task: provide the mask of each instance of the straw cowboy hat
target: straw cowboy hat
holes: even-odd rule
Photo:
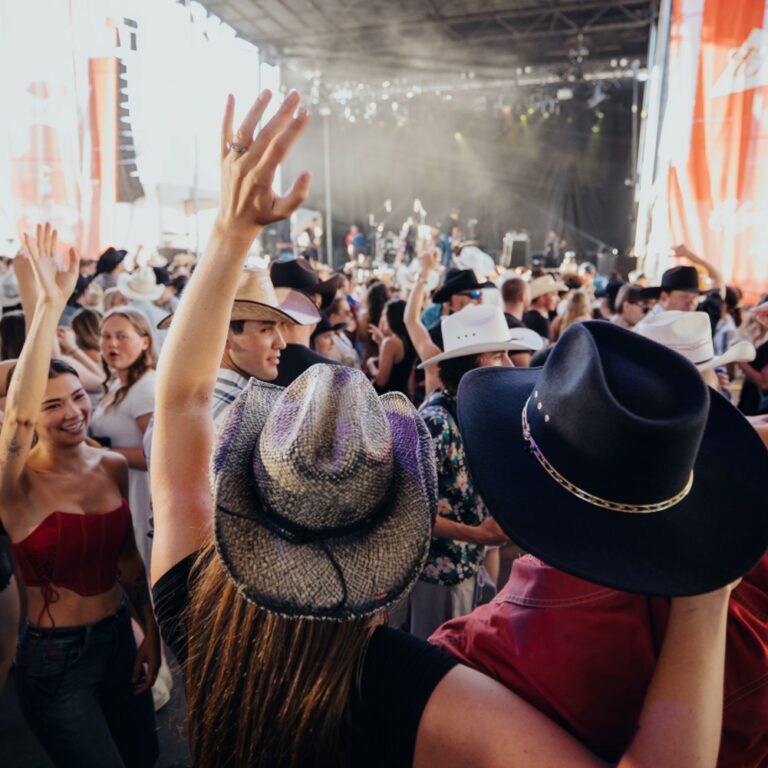
[[[668,310],[643,319],[633,329],[641,335],[674,350],[688,359],[700,372],[735,362],[749,362],[755,359],[756,352],[754,345],[747,341],[739,341],[728,348],[724,354],[715,357],[709,315],[699,311],[687,312],[676,310]]]
[[[486,352],[506,351],[517,352],[535,352],[542,347],[543,341],[539,334],[527,328],[509,328],[501,308],[496,306],[480,305],[468,305],[460,311],[443,318],[441,326],[444,352],[424,361],[418,366],[420,369],[449,359],[480,354]]]
[[[427,556],[436,507],[436,472],[428,429],[409,400],[399,392],[378,396],[364,373],[350,368],[320,364],[311,367],[285,389],[253,379],[233,405],[218,437],[211,468],[215,508],[214,534],[217,551],[232,581],[246,599],[266,610],[293,618],[342,620],[374,614],[397,601],[417,581]]]
[[[164,290],[164,285],[158,284],[155,273],[152,267],[144,264],[131,273],[122,273],[118,275],[117,286],[120,292],[127,297],[139,301],[154,301],[160,297]]]
[[[556,279],[550,274],[546,274],[530,281],[529,285],[530,297],[530,301],[534,301],[537,298],[548,293],[555,292],[564,292],[568,290],[568,286],[564,283]]]
[[[242,273],[233,304],[230,320],[249,320],[279,322],[287,322],[300,325],[310,325],[320,321],[320,312],[308,297],[296,291],[287,291],[280,300],[266,270],[245,269]],[[158,329],[165,329],[170,326],[173,315],[169,314],[158,323]]]
[[[681,355],[640,335],[599,320],[571,325],[559,340],[543,368],[482,368],[467,373],[458,390],[458,418],[473,479],[492,516],[516,544],[555,567],[592,582],[627,591],[670,596],[703,593],[726,585],[751,569],[768,547],[768,485],[768,452],[754,429],[730,402],[706,386],[696,368]]]

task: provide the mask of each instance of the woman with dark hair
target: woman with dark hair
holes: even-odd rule
[[[0,442],[0,519],[10,538],[26,590],[28,620],[16,657],[15,679],[22,710],[33,731],[56,766],[151,766],[157,758],[158,748],[150,689],[159,665],[160,643],[149,595],[144,564],[136,547],[127,500],[128,484],[127,463],[122,456],[87,445],[86,432],[91,416],[90,402],[73,367],[51,357],[51,343],[60,316],[78,274],[78,257],[71,250],[66,271],[58,271],[55,260],[56,230],[38,227],[36,240],[25,239],[37,287],[37,303],[27,339],[10,384]],[[137,654],[126,598],[146,634]]]
[[[405,301],[395,298],[386,304],[379,327],[369,323],[369,331],[373,340],[377,343],[379,350],[378,356],[369,358],[366,365],[369,374],[378,392],[401,392],[407,396],[409,392],[408,384],[416,354],[404,322]]]
[[[363,351],[361,356],[363,369],[366,370],[367,358],[378,355],[378,347],[369,330],[370,326],[378,326],[385,306],[389,298],[389,289],[383,282],[375,281],[368,288],[364,308],[360,310],[358,315],[357,344],[362,345]]]
[[[19,357],[23,346],[26,334],[26,324],[23,311],[18,310],[4,314],[0,320],[0,359],[7,360],[15,359]]]
[[[156,524],[152,570],[157,611],[165,638],[183,661],[188,697],[188,730],[195,766],[310,767],[326,766],[496,766],[567,765],[573,768],[597,768],[604,764],[545,716],[489,678],[452,662],[428,644],[382,625],[383,610],[408,592],[424,561],[436,502],[429,436],[406,398],[394,392],[378,397],[362,374],[345,367],[314,365],[284,390],[253,379],[229,412],[210,461],[212,485],[206,473],[214,441],[210,404],[239,276],[251,243],[264,227],[291,214],[308,196],[309,174],[302,174],[283,198],[273,192],[274,172],[304,127],[308,114],[293,91],[257,136],[252,135],[270,99],[264,91],[233,133],[234,98],[228,98],[221,145],[222,199],[206,253],[189,284],[168,335],[158,372],[158,404],[154,436],[153,484]],[[722,683],[726,590],[676,605],[634,740],[619,767],[715,766],[721,709],[717,702]]]

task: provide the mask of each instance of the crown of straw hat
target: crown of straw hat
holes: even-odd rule
[[[555,279],[550,273],[531,280],[529,284],[530,300],[532,301],[541,296],[553,292],[564,292],[569,289],[564,283]]]
[[[121,293],[129,298],[141,301],[154,301],[162,295],[164,288],[163,284],[158,286],[154,270],[146,264],[138,267],[133,273],[122,273],[118,275],[117,286]]]
[[[426,558],[436,507],[436,475],[428,431],[409,400],[394,392],[379,397],[363,373],[346,367],[322,365],[312,366],[285,389],[252,379],[231,409],[218,437],[211,468],[215,507],[215,539],[218,553],[232,581],[247,599],[262,608],[288,617],[342,620],[372,614],[395,602],[418,578]]]
[[[266,270],[258,269],[244,269],[239,282],[232,308],[231,320],[249,320],[273,322],[288,322],[292,324],[309,325],[316,323],[320,320],[320,312],[316,306],[306,295],[294,290],[287,290],[279,296]],[[170,326],[173,315],[169,315],[158,323],[158,329],[164,329]]]
[[[625,591],[672,596],[706,592],[725,585],[747,572],[764,554],[768,545],[767,490],[768,453],[754,429],[732,404],[706,385],[692,364],[682,356],[637,334],[607,322],[589,321],[568,327],[542,368],[481,368],[464,375],[458,391],[458,419],[473,480],[494,519],[518,545],[555,567],[585,579]]]
[[[505,351],[527,351],[534,352],[541,348],[543,341],[538,334],[526,328],[509,328],[502,309],[498,306],[480,305],[468,305],[460,311],[443,318],[441,328],[442,332],[444,352],[422,362],[418,367],[422,368],[445,360],[488,352]]]
[[[669,310],[644,318],[633,329],[641,335],[674,350],[685,357],[701,371],[739,361],[748,362],[755,359],[756,352],[754,347],[749,341],[740,341],[733,345],[721,355],[715,357],[709,316],[705,313],[696,311],[688,312],[676,310]]]

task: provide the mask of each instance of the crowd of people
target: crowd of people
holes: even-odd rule
[[[473,244],[447,249],[439,226],[392,269],[360,283],[355,269],[332,272],[311,258],[277,259],[268,271],[248,265],[249,248],[265,226],[290,216],[307,196],[311,177],[302,173],[283,197],[273,191],[273,176],[309,120],[294,91],[259,130],[271,94],[263,92],[235,131],[233,98],[227,100],[221,143],[221,201],[210,241],[200,259],[183,254],[173,262],[110,248],[93,261],[59,248],[53,226],[38,225],[0,279],[8,302],[1,322],[3,422],[0,437],[0,688],[10,672],[24,718],[55,766],[152,766],[159,757],[155,713],[170,697],[169,657],[178,665],[186,697],[186,737],[195,766],[496,766],[762,766],[768,761],[768,497],[762,479],[768,468],[768,307],[759,301],[750,309],[710,264],[681,245],[657,286],[642,275],[599,275],[594,266],[503,270]]]

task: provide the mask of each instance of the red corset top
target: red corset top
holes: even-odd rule
[[[104,593],[112,588],[117,578],[119,556],[131,526],[131,513],[127,502],[124,498],[119,507],[107,513],[87,514],[53,511],[23,540],[12,545],[26,585],[41,588],[45,602],[44,612],[49,603],[56,602],[58,596],[52,586],[60,586],[84,596],[89,596]]]

